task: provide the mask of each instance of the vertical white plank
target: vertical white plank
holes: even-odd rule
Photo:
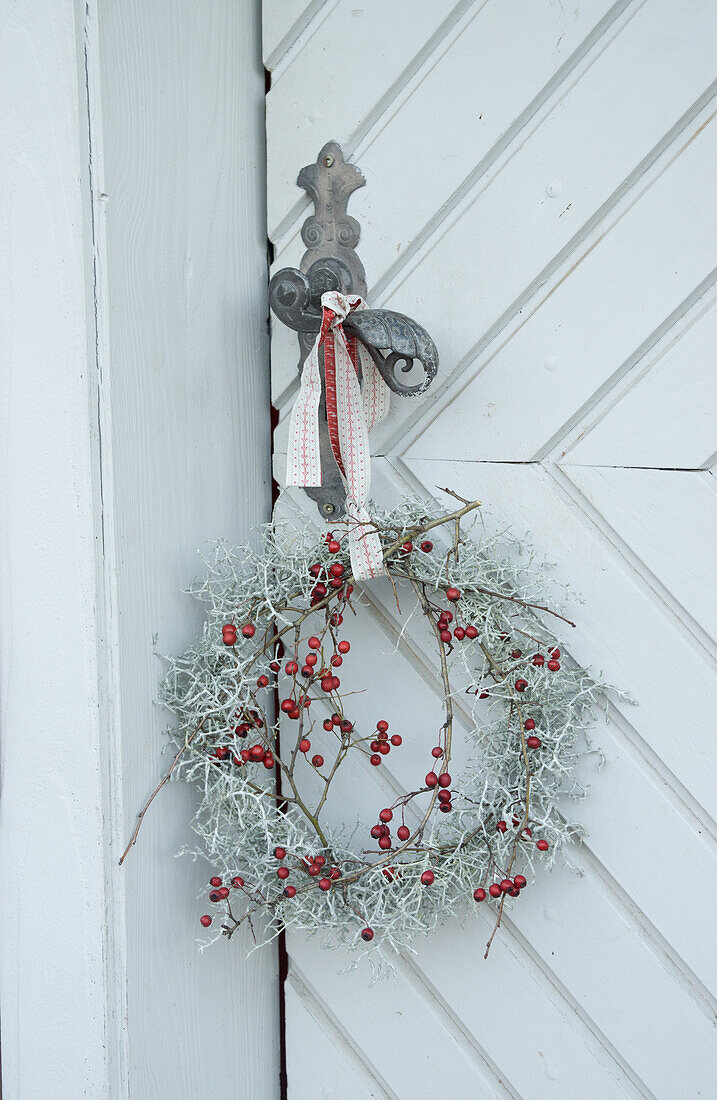
[[[182,589],[202,567],[196,551],[212,537],[242,538],[270,513],[269,417],[263,128],[263,82],[258,4],[220,0],[210,5],[181,5],[165,0],[148,5],[136,1],[97,6],[98,77],[93,118],[102,135],[101,158],[93,158],[101,273],[100,341],[108,406],[112,464],[110,478],[117,553],[116,585],[120,624],[118,653],[126,831],[169,761],[160,757],[169,716],[153,703],[163,666],[151,653],[155,633],[159,652],[178,652],[193,638],[202,616]],[[279,1087],[277,964],[273,947],[244,958],[245,943],[220,943],[200,956],[195,941],[206,902],[195,897],[210,876],[208,866],[173,857],[190,838],[193,793],[180,785],[166,788],[146,819],[139,842],[122,870],[126,893],[129,1069],[132,1100],[233,1095],[273,1098]]]
[[[263,89],[257,4],[218,3],[208,8],[24,1],[7,8],[0,35],[3,100],[0,184],[0,312],[2,475],[0,571],[0,697],[2,724],[0,995],[3,1084],[8,1097],[194,1097],[225,1091],[272,1100],[279,1086],[276,957],[270,950],[245,961],[241,944],[221,944],[202,957],[196,951],[197,892],[207,868],[172,858],[190,834],[191,792],[171,787],[155,806],[125,871],[116,864],[137,809],[161,773],[164,716],[153,703],[162,666],[152,653],[154,633],[164,652],[181,650],[196,630],[200,616],[181,590],[200,567],[195,550],[211,536],[241,537],[269,511],[269,431],[263,161]]]
[[[119,1095],[123,1074],[112,973],[114,913],[106,917],[104,825],[112,813],[103,803],[102,746],[104,729],[102,631],[102,587],[93,314],[91,293],[87,173],[88,153],[81,30],[72,0],[5,3],[0,32],[1,115],[0,224],[0,417],[2,493],[0,497],[0,700],[2,719],[2,800],[0,812],[0,1010],[2,1014],[2,1083],[7,1097],[100,1097]]]

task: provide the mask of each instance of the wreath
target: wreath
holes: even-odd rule
[[[421,612],[439,663],[440,712],[391,729],[376,698],[373,728],[363,728],[352,715],[352,699],[340,680],[352,657],[351,618],[364,596],[351,575],[345,524],[323,535],[276,521],[258,530],[255,545],[233,550],[221,542],[207,561],[207,576],[189,590],[208,605],[202,636],[182,657],[170,659],[161,700],[180,717],[169,733],[177,749],[169,769],[141,812],[124,856],[135,842],[148,805],[171,776],[197,787],[201,801],[192,825],[200,841],[192,851],[210,861],[209,910],[199,917],[211,941],[248,925],[257,944],[269,942],[285,928],[326,933],[326,946],[343,945],[371,953],[379,971],[390,965],[382,948],[400,949],[465,907],[494,907],[495,920],[486,955],[507,905],[517,904],[534,877],[537,861],[550,862],[581,829],[562,813],[563,797],[585,795],[574,773],[581,754],[590,750],[588,732],[603,685],[563,653],[557,624],[576,625],[546,604],[546,567],[509,535],[491,536],[477,520],[479,502],[459,499],[460,507],[450,513],[420,500],[405,500],[392,511],[371,514],[399,611]],[[425,745],[425,765],[411,787],[376,809],[375,819],[329,828],[325,821],[337,775],[348,760],[367,771],[384,767],[409,736]],[[456,775],[451,766],[457,696],[468,704],[475,750],[471,762]]]

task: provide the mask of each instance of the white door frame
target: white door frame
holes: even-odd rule
[[[164,715],[153,702],[162,666],[151,650],[177,651],[190,641],[200,617],[182,590],[201,566],[195,551],[213,537],[238,538],[267,515],[270,503],[263,108],[258,1],[183,12],[172,0],[114,5],[68,0],[26,0],[6,7],[0,34],[3,88],[0,318],[2,359],[2,553],[0,557],[0,715],[2,743],[0,993],[3,1086],[8,1097],[195,1097],[223,1091],[271,1099],[279,1090],[277,962],[270,949],[246,961],[235,943],[198,955],[195,939],[206,867],[172,857],[189,838],[190,791],[171,786],[152,808],[138,845],[122,871],[116,866],[137,809],[161,774]]]

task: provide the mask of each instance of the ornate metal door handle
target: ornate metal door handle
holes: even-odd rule
[[[299,334],[300,352],[299,373],[321,327],[321,295],[332,290],[366,297],[365,271],[356,251],[360,235],[360,224],[346,213],[348,200],[353,191],[366,184],[365,178],[356,166],[346,163],[338,143],[329,142],[322,148],[316,163],[302,168],[296,183],[307,191],[315,206],[315,212],[302,226],[302,238],[307,249],[298,268],[285,268],[275,274],[270,282],[269,299],[272,310],[280,320]],[[367,309],[345,318],[344,326],[367,348],[389,388],[399,396],[415,396],[424,392],[435,378],[438,368],[438,354],[434,342],[423,327],[406,315],[383,309]],[[343,514],[344,491],[340,475],[328,442],[325,405],[323,401],[320,411],[323,485],[306,491],[325,517]],[[423,366],[424,376],[420,382],[406,386],[395,372],[409,373],[417,360]]]

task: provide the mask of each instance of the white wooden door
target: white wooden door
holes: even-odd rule
[[[441,353],[440,378],[419,402],[394,400],[390,420],[374,437],[374,493],[381,502],[443,484],[483,501],[490,522],[530,531],[534,543],[582,596],[572,652],[633,694],[638,705],[621,704],[595,734],[607,760],[580,812],[590,839],[572,854],[578,874],[555,869],[513,911],[487,962],[482,957],[490,919],[450,924],[397,962],[397,980],[368,987],[368,969],[337,976],[344,960],[290,934],[286,1001],[289,1096],[293,1099],[496,1095],[529,1098],[714,1096],[715,1012],[715,591],[711,579],[717,530],[715,503],[715,186],[717,123],[714,118],[716,15],[712,1],[395,0],[264,1],[265,64],[273,76],[267,102],[268,214],[276,268],[299,263],[308,202],[294,180],[328,139],[337,139],[368,180],[349,205],[363,227],[359,250],[367,271],[370,303],[406,312],[428,328]],[[373,675],[372,716],[379,697],[389,720],[437,706],[431,671],[411,649],[385,663],[398,627],[393,607],[377,586],[362,633],[366,679]],[[273,401],[279,410],[275,471],[283,478],[286,419],[297,390],[295,337],[275,324],[272,348]],[[382,769],[367,781],[401,787],[402,774]],[[314,520],[314,506],[295,495],[296,506]]]
[[[208,867],[174,857],[188,839],[194,797],[184,785],[170,785],[151,808],[137,846],[121,871],[117,864],[139,809],[166,768],[166,713],[154,703],[163,666],[152,650],[180,652],[198,630],[202,613],[183,592],[202,566],[196,552],[216,536],[238,540],[270,513],[269,404],[263,156],[264,75],[261,67],[259,3],[83,0],[15,0],[1,5],[0,330],[0,531],[0,684],[2,763],[0,862],[0,999],[3,1100],[186,1100],[222,1096],[270,1099],[279,1096],[278,963],[271,949],[247,961],[234,949],[198,953],[198,893],[207,883]]]

